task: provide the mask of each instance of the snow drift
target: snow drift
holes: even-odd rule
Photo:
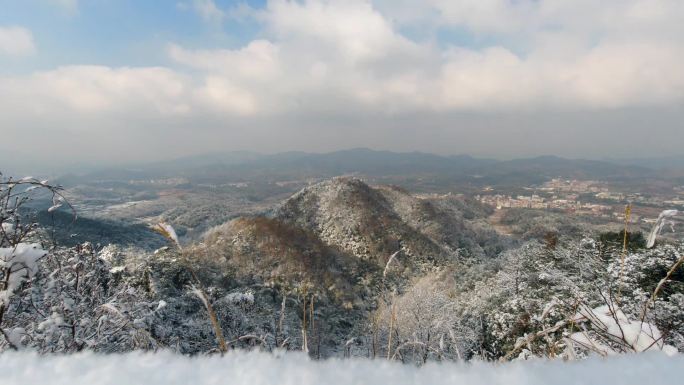
[[[540,360],[502,364],[483,363],[461,364],[429,364],[419,368],[381,360],[373,361],[363,359],[312,361],[302,354],[295,353],[273,354],[250,352],[232,352],[223,357],[218,356],[191,358],[170,353],[110,355],[80,354],[68,356],[41,356],[30,353],[17,352],[0,355],[0,381],[3,385],[26,384],[66,384],[70,385],[101,384],[143,384],[148,385],[165,384],[228,384],[331,385],[364,384],[467,384],[471,385],[520,384],[614,384],[630,385],[679,383],[684,367],[683,356],[669,357],[659,353],[648,353],[636,355],[625,355],[608,359],[592,358],[583,361],[569,362]]]

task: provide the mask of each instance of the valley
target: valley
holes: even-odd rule
[[[651,281],[643,279],[668,265],[680,250],[681,221],[674,221],[670,231],[662,232],[655,250],[644,248],[652,217],[670,200],[676,199],[678,180],[660,179],[659,188],[642,195],[629,192],[654,178],[654,174],[603,163],[601,172],[626,175],[609,179],[568,179],[580,173],[574,166],[583,162],[557,159],[547,168],[548,159],[504,162],[491,169],[491,161],[470,159],[461,169],[438,165],[434,156],[421,166],[384,174],[389,161],[408,164],[416,160],[416,154],[362,152],[371,163],[327,163],[326,159],[348,159],[337,154],[297,156],[293,173],[274,172],[281,161],[249,160],[237,167],[192,164],[192,168],[116,170],[56,178],[78,217],[65,206],[48,213],[48,196],[37,195],[30,203],[45,237],[59,252],[106,265],[100,279],[109,282],[103,296],[116,295],[115,306],[139,317],[113,326],[140,337],[91,341],[96,350],[124,351],[144,341],[144,346],[170,348],[189,355],[213,350],[218,324],[230,348],[303,349],[314,357],[399,355],[404,363],[438,359],[502,358],[514,355],[545,355],[567,344],[568,329],[523,348],[517,344],[520,336],[562,321],[572,309],[571,297],[597,307],[615,284],[616,262],[629,277],[630,300],[638,303]],[[673,296],[664,297],[665,317],[678,317],[679,286],[673,286]],[[666,323],[668,345],[684,343],[682,325]],[[513,174],[500,184],[491,185],[487,171],[497,176],[505,167]],[[619,214],[628,203],[632,205],[627,237],[622,236],[626,221]],[[216,322],[207,322],[208,303]],[[623,247],[631,253],[624,263]]]

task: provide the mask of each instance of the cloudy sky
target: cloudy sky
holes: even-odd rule
[[[15,162],[20,159],[55,163],[147,161],[207,152],[239,150],[270,152],[290,150],[322,151],[358,147],[497,157],[501,158],[549,154],[573,157],[640,157],[684,154],[684,0],[199,0],[0,0],[0,162]]]

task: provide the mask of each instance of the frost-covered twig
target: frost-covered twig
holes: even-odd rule
[[[503,362],[509,360],[525,346],[536,340],[541,337],[554,333],[570,324],[573,320],[566,320],[559,322],[553,326],[540,331],[536,333],[531,334],[519,340],[509,352],[499,360]]]
[[[261,336],[259,336],[252,334],[247,334],[249,335],[244,335],[230,341],[229,344],[232,344],[236,342],[248,340],[257,341],[263,347],[268,347],[268,344],[265,338]]]
[[[645,319],[648,309],[651,304],[654,304],[659,293],[666,282],[668,282],[677,269],[684,264],[684,255],[682,255],[671,267],[668,271],[666,275],[660,280],[647,303],[644,306],[641,317],[642,321]]]

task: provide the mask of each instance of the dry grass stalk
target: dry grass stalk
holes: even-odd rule
[[[390,319],[389,334],[388,339],[387,356],[387,360],[391,359],[392,337],[393,330],[396,317],[396,308],[394,303],[394,299],[392,299],[390,315]]]
[[[214,330],[219,350],[224,353],[227,352],[227,345],[219,322],[210,300],[206,294],[202,289],[195,287],[194,292],[202,301],[206,309],[210,319],[212,326]],[[199,281],[193,271],[192,274],[195,280]]]
[[[309,352],[308,347],[307,324],[307,295],[305,290],[303,294],[302,318],[302,324],[301,328],[302,332],[302,350],[307,353]]]
[[[620,303],[619,300],[621,293],[622,286],[624,267],[625,261],[629,239],[628,234],[629,226],[631,215],[632,207],[629,203],[625,208],[624,232],[623,237],[623,246],[622,251],[620,257],[620,268],[618,278],[618,286],[616,298],[616,302]]]
[[[287,296],[284,295],[282,300],[280,313],[279,317],[278,328],[276,336],[276,345],[280,347],[284,346],[286,340],[285,340],[281,343],[279,343],[279,336],[283,336],[283,326],[285,315],[285,311]]]
[[[309,303],[310,307],[310,311],[309,320],[312,338],[316,337],[315,319],[314,316],[314,306],[315,296],[316,295],[312,294]],[[320,355],[320,335],[318,338],[317,355]]]
[[[684,264],[684,255],[682,255],[672,266],[667,273],[665,277],[661,279],[652,294],[648,302],[644,306],[641,317],[642,323],[645,319],[648,311],[648,307],[652,304],[655,304],[656,299],[659,293],[662,289],[666,282],[670,280],[671,277],[675,272],[678,268]]]
[[[372,327],[372,353],[371,351],[372,356],[371,358],[375,359],[377,355],[378,345],[378,333],[379,325],[380,319],[379,321],[380,315],[376,312],[373,317],[372,322],[373,320]]]
[[[218,318],[204,289],[195,271],[190,266],[187,256],[180,243],[175,231],[171,225],[161,222],[152,228],[174,244],[180,252],[183,258],[186,269],[190,272],[191,276],[196,283],[195,292],[202,301],[208,313],[217,342],[219,350],[223,353],[227,352],[227,345]]]

